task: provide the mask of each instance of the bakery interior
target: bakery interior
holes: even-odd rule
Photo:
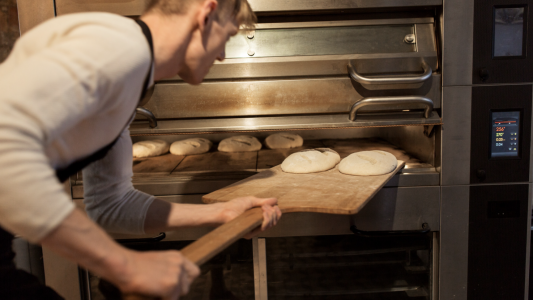
[[[202,204],[203,196],[278,166],[293,153],[324,147],[336,151],[342,159],[357,151],[387,151],[406,164],[354,215],[339,215],[311,212],[297,212],[284,215],[276,227],[250,240],[240,239],[201,266],[202,273],[184,299],[411,299],[415,300],[460,299],[530,299],[531,194],[533,171],[531,164],[531,110],[533,79],[533,23],[526,17],[533,0],[382,0],[310,1],[296,0],[248,0],[259,18],[256,30],[244,30],[227,43],[227,59],[214,65],[203,84],[191,87],[177,77],[157,82],[137,109],[137,116],[129,129],[133,143],[163,139],[168,144],[191,138],[204,138],[214,143],[207,153],[190,155],[165,154],[132,159],[134,188],[171,202]],[[0,0],[1,37],[0,60],[4,59],[18,36],[46,19],[77,12],[104,11],[135,18],[141,13],[146,0]],[[82,268],[20,238],[16,240],[17,263],[68,299],[103,300],[101,280]],[[138,250],[181,249],[213,230],[209,228],[189,228],[153,236],[110,235],[123,245]],[[518,118],[519,148],[502,154],[494,147],[496,126],[509,117]],[[222,140],[241,135],[254,136],[262,145],[260,151],[224,152],[217,149]],[[304,138],[302,146],[286,149],[269,149],[264,140],[274,133],[294,133]],[[65,187],[78,207],[83,207],[83,177],[81,172],[70,178]],[[522,39],[511,39],[496,29],[507,30],[509,26],[521,28]],[[511,26],[499,13],[522,12]],[[520,50],[520,55],[496,52],[508,47]]]

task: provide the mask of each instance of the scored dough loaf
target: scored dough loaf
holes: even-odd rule
[[[240,136],[236,136],[229,138],[223,140],[219,143],[218,150],[222,152],[242,152],[257,151],[261,149],[262,145],[256,138],[251,136],[242,135]]]
[[[265,144],[268,148],[273,149],[283,149],[301,147],[303,144],[303,138],[297,134],[289,133],[277,133],[269,136],[265,139]]]
[[[328,148],[318,148],[316,149],[311,149],[298,152],[292,154],[285,159],[281,165],[282,171],[289,173],[298,173],[302,174],[320,172],[329,170],[335,167],[340,161],[340,157],[338,153]]]
[[[208,152],[212,146],[212,142],[206,139],[202,138],[191,138],[188,139],[177,141],[171,144],[170,149],[170,153],[177,155],[187,155],[202,154]]]
[[[167,153],[169,150],[169,144],[162,140],[150,140],[148,141],[143,141],[133,144],[133,157],[136,158],[149,157],[158,156]]]
[[[364,151],[353,153],[342,160],[339,165],[339,171],[344,174],[353,175],[380,175],[387,174],[395,170],[398,164],[396,157],[389,152],[377,150],[371,151]]]

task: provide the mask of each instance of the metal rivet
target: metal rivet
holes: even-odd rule
[[[414,34],[409,34],[405,36],[404,41],[405,42],[410,44],[414,44],[416,42],[416,38]]]
[[[248,31],[247,34],[247,38],[249,39],[253,39],[255,36],[255,30],[251,30],[253,31]]]
[[[252,49],[248,49],[247,54],[250,56],[254,56],[255,55],[255,51]]]

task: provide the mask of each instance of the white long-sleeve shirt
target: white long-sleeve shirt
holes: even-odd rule
[[[39,241],[60,224],[74,210],[74,205],[55,175],[55,169],[64,167],[77,160],[88,156],[110,143],[120,134],[120,138],[104,159],[93,164],[84,170],[85,201],[89,215],[107,230],[122,232],[142,233],[145,215],[153,197],[135,190],[131,184],[132,168],[132,156],[131,141],[128,130],[124,129],[138,103],[151,60],[149,46],[139,26],[133,20],[116,15],[104,13],[85,13],[62,16],[48,21],[29,31],[18,40],[6,61],[0,65],[0,226],[33,242]]]

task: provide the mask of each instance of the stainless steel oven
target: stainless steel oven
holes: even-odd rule
[[[213,150],[205,155],[183,156],[167,155],[133,161],[134,187],[172,202],[201,203],[201,196],[281,163],[292,152],[307,148],[329,147],[344,155],[366,149],[383,149],[406,161],[406,167],[383,188],[358,215],[348,216],[303,213],[287,214],[275,228],[252,241],[241,240],[206,264],[188,299],[427,299],[479,299],[491,295],[506,295],[514,299],[527,298],[530,233],[531,187],[531,83],[527,76],[506,75],[510,64],[516,69],[528,66],[527,50],[521,58],[487,55],[496,43],[525,43],[512,49],[530,49],[527,20],[529,0],[508,3],[456,0],[349,0],[345,1],[249,0],[260,20],[255,30],[243,31],[228,42],[225,61],[215,63],[202,86],[190,86],[177,77],[157,82],[130,128],[133,142],[157,138],[171,141],[200,136],[216,142],[242,132],[263,139],[273,132],[288,131],[300,134],[306,140],[302,148],[227,154]],[[147,0],[67,0],[43,1],[38,11],[31,0],[18,0],[22,32],[45,18],[83,11],[106,11],[136,18],[142,11]],[[71,299],[99,299],[98,278],[45,252],[46,281]],[[163,237],[113,235],[118,240],[137,249],[178,249],[209,231],[209,227],[167,232]],[[78,206],[83,207],[83,179],[80,174],[72,177],[67,187]],[[510,42],[494,32],[503,23],[516,32],[521,23],[523,36]],[[502,150],[501,139],[516,138],[520,141],[515,150]],[[514,119],[514,130],[504,122]]]

